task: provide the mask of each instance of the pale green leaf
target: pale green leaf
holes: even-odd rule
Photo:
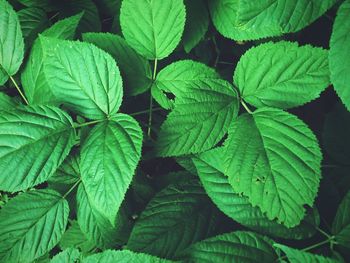
[[[274,248],[275,247],[283,251],[286,255],[290,263],[339,263],[341,262],[337,260],[319,255],[312,254],[308,252],[297,250],[299,249],[295,249],[279,244],[274,244]]]
[[[68,203],[61,195],[54,191],[46,189],[47,190],[36,190],[21,194],[12,199],[0,212],[0,262],[30,262],[50,251],[59,241],[65,230],[67,224],[69,211]]]
[[[342,201],[339,206],[335,217],[333,221],[332,230],[332,231],[335,236],[335,241],[339,243],[341,245],[345,247],[350,248],[350,190],[346,195]]]
[[[85,253],[90,251],[94,249],[95,247],[94,243],[88,239],[85,235],[81,230],[79,225],[77,221],[73,221],[71,225],[64,234],[61,239],[59,245],[62,250],[68,249],[71,248],[76,248],[80,250],[81,252]]]
[[[234,83],[239,88],[241,96],[248,103],[258,108],[266,106],[286,109],[299,106],[317,98],[320,94],[329,84],[328,53],[325,49],[309,46],[299,46],[296,42],[282,42],[273,43],[269,42],[250,49],[241,57],[237,65],[234,75]]]
[[[123,34],[130,46],[147,59],[161,59],[170,55],[179,43],[184,30],[186,15],[185,5],[182,0],[123,0],[121,8],[120,21]]]
[[[1,112],[0,117],[0,189],[12,192],[26,189],[39,184],[47,180],[56,170],[68,154],[71,148],[75,143],[75,133],[72,126],[72,120],[67,114],[58,108],[45,106],[29,106]]]
[[[41,43],[39,40],[35,41],[30,54],[29,58],[21,75],[21,80],[24,91],[27,99],[31,105],[38,104],[59,104],[55,100],[54,96],[47,82],[43,69],[43,55]],[[49,28],[42,33],[43,36],[51,37],[59,39],[74,39],[76,29],[81,18],[82,14],[78,14],[78,15],[59,21]]]
[[[213,237],[196,243],[188,248],[184,253],[184,259],[188,262],[194,262],[209,263],[213,262],[230,263],[234,262],[247,263],[276,262],[277,256],[272,247],[271,241],[267,238],[251,232],[237,231]]]
[[[24,54],[24,42],[20,25],[18,17],[16,13],[13,9],[11,5],[5,0],[0,0],[0,61],[0,85],[2,85],[7,81],[8,77],[16,74],[20,67],[23,60]]]
[[[141,155],[142,137],[143,137],[141,128],[133,118],[124,114],[117,114],[116,116],[102,123],[97,125],[90,131],[81,148],[81,159],[80,163],[81,177],[85,187],[86,192],[93,207],[106,217],[113,224],[127,190],[130,184]]]
[[[331,75],[331,81],[338,95],[346,107],[350,112],[350,61],[349,57],[350,47],[350,0],[346,0],[340,7],[333,25],[333,30],[330,41],[329,62],[330,69]]]
[[[128,249],[135,251],[147,253],[167,258],[173,258],[180,252],[191,244],[212,235],[215,229],[216,218],[216,214],[215,210],[203,189],[197,180],[187,180],[182,182],[170,185],[158,193],[149,203],[138,219],[133,229],[127,245]]]
[[[131,263],[129,262],[136,263],[170,263],[174,261],[172,261],[167,260],[163,259],[153,256],[141,253],[137,253],[127,250],[118,250],[120,251],[112,250],[106,250],[104,252],[90,256],[86,258],[81,262],[84,263],[108,263],[112,262],[125,263]]]
[[[187,16],[185,28],[183,36],[183,43],[185,51],[188,53],[203,39],[208,29],[209,25],[209,16],[205,1],[201,0],[185,0],[185,3]]]
[[[85,117],[92,119],[100,119],[115,114],[121,105],[123,92],[122,85],[122,80],[118,68],[114,59],[107,53],[91,44],[75,41],[70,41],[58,40],[50,38],[40,37],[44,55],[44,70],[47,81],[53,93],[57,100],[65,105],[71,110]]]
[[[237,95],[233,88],[227,81],[219,80],[195,81],[186,85],[186,92],[182,91],[180,95],[176,97],[174,108],[167,117],[161,128],[156,146],[157,155],[162,156],[176,156],[202,152],[209,149],[217,144],[223,137],[226,133],[229,125],[236,116],[238,112],[238,104]]]
[[[102,49],[110,54],[116,60],[122,76],[124,81],[125,93],[131,95],[137,95],[142,93],[149,89],[151,85],[152,74],[149,62],[144,58],[137,54],[127,43],[124,39],[119,36],[108,33],[87,33],[83,35],[83,40],[91,43]]]
[[[228,178],[222,173],[224,172],[223,161],[225,158],[225,153],[223,148],[215,148],[215,149],[205,152],[193,158],[192,159],[197,169],[201,181],[208,195],[221,211],[239,223],[251,229],[268,235],[289,239],[303,239],[311,237],[315,234],[315,227],[319,224],[319,220],[317,210],[308,214],[304,221],[299,226],[292,228],[288,228],[274,221],[269,220],[266,215],[264,215],[258,207],[253,207],[249,202],[248,198],[240,195],[234,192],[232,187],[229,183]]]
[[[336,0],[282,0],[211,0],[209,3],[211,15],[214,24],[218,31],[226,37],[239,41],[250,40],[254,40],[267,37],[278,36],[286,33],[297,32],[310,24],[325,13],[336,1]]]
[[[307,125],[295,116],[278,109],[268,108],[261,108],[252,115],[242,114],[230,128],[228,138],[225,144],[225,174],[229,177],[229,181],[236,193],[241,193],[249,198],[250,203],[254,206],[258,206],[266,214],[269,219],[276,219],[288,227],[293,227],[299,224],[304,217],[305,210],[304,205],[312,206],[318,190],[320,178],[320,171],[322,155],[316,138]]]
[[[81,256],[79,250],[71,248],[65,250],[53,257],[50,263],[74,263],[79,262],[79,260]]]

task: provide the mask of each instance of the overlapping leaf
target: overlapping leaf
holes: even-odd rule
[[[332,227],[332,231],[335,236],[335,240],[342,246],[350,248],[350,191],[349,191],[344,198],[340,204],[336,215],[334,219]]]
[[[229,181],[236,193],[241,193],[248,197],[253,206],[257,205],[271,219],[276,219],[289,228],[298,225],[304,216],[304,205],[312,206],[317,193],[320,179],[320,169],[322,156],[316,138],[310,129],[298,118],[281,110],[270,108],[261,108],[252,115],[245,114],[240,116],[236,122],[231,126],[226,144],[225,163],[224,161],[225,174],[229,176]]]

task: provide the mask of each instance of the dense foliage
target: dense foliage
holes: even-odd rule
[[[55,263],[134,262],[146,263],[165,262],[345,262],[350,259],[350,73],[350,0],[71,0],[0,0],[0,262],[51,262]]]

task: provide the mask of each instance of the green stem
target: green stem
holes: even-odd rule
[[[316,248],[324,245],[329,243],[329,241],[330,243],[332,239],[329,239],[322,241],[318,243],[314,244],[303,249],[300,250],[305,252]]]
[[[252,112],[244,101],[245,100],[241,99],[241,103],[242,105],[249,114],[250,114],[254,113]]]
[[[62,198],[64,199],[65,198],[70,194],[81,181],[81,177],[68,191],[64,194]]]
[[[72,127],[76,128],[79,128],[84,127],[98,123],[105,121],[105,119],[101,119],[103,120],[96,120],[88,122],[83,123],[81,124],[77,124]]]
[[[149,109],[146,110],[137,112],[129,114],[129,115],[134,116],[145,114],[149,113]],[[154,108],[153,107],[152,112],[163,110],[163,108]]]
[[[316,225],[316,230],[326,237],[331,240],[332,238],[333,240],[333,237],[318,227]]]
[[[151,137],[151,130],[152,120],[152,116],[153,100],[152,93],[150,90],[150,97],[149,114],[148,125],[147,134],[150,139]],[[152,78],[152,82],[154,82],[156,78],[157,70],[157,62],[158,64],[157,57],[154,61],[154,65]]]
[[[19,87],[15,80],[14,80],[12,76],[9,76],[10,79],[16,88],[22,98],[27,105],[29,104],[26,98]]]

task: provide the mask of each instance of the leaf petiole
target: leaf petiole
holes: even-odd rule
[[[12,82],[16,88],[22,98],[27,105],[29,104],[25,96],[22,92],[18,85],[12,76],[9,75],[9,77]]]

